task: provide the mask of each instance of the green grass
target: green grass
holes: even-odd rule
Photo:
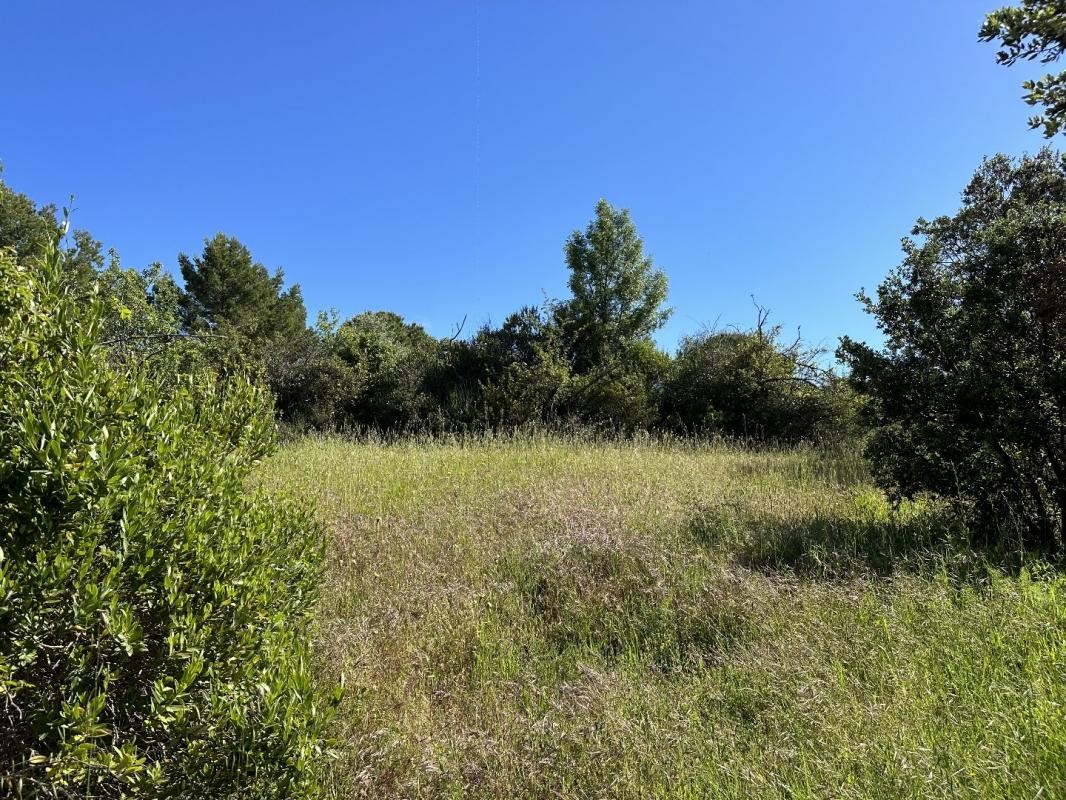
[[[334,730],[338,752],[325,794],[330,797],[636,798],[1066,797],[1066,581],[1046,566],[996,568],[969,551],[943,510],[928,501],[892,510],[868,482],[856,456],[805,451],[758,453],[723,446],[658,443],[604,443],[531,437],[459,443],[409,442],[386,444],[310,438],[288,445],[260,470],[263,483],[316,501],[333,528],[317,644],[318,671],[329,682],[344,676],[346,691]]]

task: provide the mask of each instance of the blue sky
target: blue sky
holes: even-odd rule
[[[875,330],[852,296],[861,287],[872,289],[899,259],[899,241],[918,217],[950,212],[983,154],[1037,150],[1044,139],[1027,128],[1020,83],[1039,67],[999,68],[991,45],[976,42],[983,15],[1001,0],[771,0],[749,3],[560,0],[409,2],[46,3],[6,2],[1,32],[6,80],[0,112],[0,153],[6,182],[42,202],[76,196],[76,223],[118,250],[127,267],[159,261],[175,270],[177,252],[198,253],[204,237],[221,230],[244,241],[260,261],[301,285],[310,312],[335,306],[344,317],[368,309],[391,309],[443,336],[466,315],[468,330],[531,302],[567,293],[562,245],[570,231],[587,223],[600,196],[630,209],[650,253],[669,276],[674,317],[657,338],[665,348],[703,326],[753,323],[752,295],[790,329],[831,347],[842,333],[869,339]]]

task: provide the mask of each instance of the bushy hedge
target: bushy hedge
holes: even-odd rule
[[[0,258],[0,797],[295,798],[313,795],[314,767],[322,760],[321,730],[325,714],[317,701],[308,664],[309,633],[320,554],[320,531],[311,517],[298,507],[249,491],[248,471],[271,444],[270,404],[258,389],[241,380],[180,379],[161,386],[141,368],[114,366],[100,340],[100,304],[64,288],[62,255],[53,246],[42,263],[20,263],[9,250]]]

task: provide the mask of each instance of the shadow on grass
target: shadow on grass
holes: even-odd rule
[[[504,560],[504,570],[517,589],[545,641],[556,653],[580,660],[583,654],[595,653],[610,665],[620,662],[650,664],[666,672],[683,670],[716,658],[746,636],[748,627],[743,597],[724,584],[682,562],[664,566],[637,547],[575,544],[553,551],[530,553]]]
[[[895,509],[883,503],[860,502],[845,511],[823,512],[807,519],[795,520],[745,516],[742,510],[718,506],[699,509],[689,522],[689,533],[700,545],[723,554],[739,565],[763,572],[790,572],[801,576],[831,580],[867,575],[924,574],[945,571],[952,577],[963,581],[985,575],[990,564],[1013,572],[1021,563],[1017,558],[974,549],[963,526],[948,508],[931,503],[914,503]]]

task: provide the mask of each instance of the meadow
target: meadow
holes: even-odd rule
[[[1055,569],[1022,556],[993,558],[973,550],[944,507],[926,500],[893,508],[871,484],[858,454],[824,449],[754,450],[723,444],[646,440],[611,442],[534,436],[452,441],[356,441],[310,437],[287,444],[258,470],[259,483],[314,503],[330,529],[315,646],[315,668],[324,685],[344,680],[344,693],[332,731],[336,756],[328,768],[326,796],[338,798],[1062,797],[1066,792],[1066,584]]]

